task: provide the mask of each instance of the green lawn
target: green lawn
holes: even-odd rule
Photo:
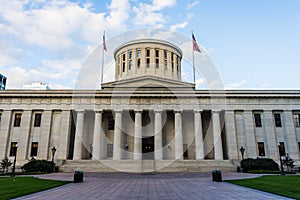
[[[10,178],[2,177],[4,178],[0,178],[0,199],[9,199],[14,198],[33,193],[41,191],[55,187],[63,185],[71,182],[65,181],[45,180],[32,177],[20,177]]]
[[[227,182],[247,187],[263,191],[288,197],[298,199],[300,199],[300,176],[295,175],[293,176],[279,176],[281,175],[275,176],[271,175],[269,176],[264,176],[257,178],[248,179],[236,180],[229,180],[225,182]]]

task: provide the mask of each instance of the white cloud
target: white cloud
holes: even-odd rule
[[[165,1],[157,0],[153,0],[152,4],[140,3],[138,5],[133,7],[133,11],[134,11],[136,15],[135,17],[134,24],[139,25],[149,25],[153,27],[162,27],[165,22],[166,22],[166,18],[161,11],[161,10],[165,8],[174,6],[176,4],[176,0],[163,0]]]
[[[199,3],[199,1],[195,1],[191,3],[189,3],[187,4],[186,9],[190,9],[198,5]]]
[[[236,83],[227,84],[225,87],[227,89],[235,89],[240,87],[247,83],[249,81],[248,77],[247,79],[242,80]]]
[[[180,28],[181,28],[181,29],[186,27],[188,25],[188,21],[186,21],[184,22],[175,24],[175,25],[170,26],[171,31],[172,30],[176,30]]]

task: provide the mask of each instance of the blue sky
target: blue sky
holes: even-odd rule
[[[29,84],[33,82],[46,82],[53,88],[73,88],[76,81],[78,72],[82,67],[85,60],[101,43],[102,30],[106,30],[106,36],[107,40],[125,32],[143,28],[159,28],[175,31],[190,38],[193,29],[198,43],[205,49],[216,66],[225,88],[232,89],[300,89],[299,75],[300,71],[299,61],[300,51],[300,1],[296,0],[189,0],[147,0],[143,1],[131,0],[103,0],[99,1],[87,0],[13,0],[9,1],[0,0],[0,72],[8,77],[7,88],[21,88],[23,84]]]

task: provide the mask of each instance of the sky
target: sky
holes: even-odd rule
[[[53,89],[73,89],[83,67],[90,55],[102,46],[102,37],[104,29],[108,45],[113,43],[119,35],[137,30],[154,29],[167,30],[185,37],[191,40],[191,31],[193,31],[197,41],[204,53],[213,63],[225,89],[300,89],[299,75],[300,71],[300,0],[294,0],[162,0],[98,0],[0,0],[0,73],[7,77],[7,89],[20,89],[22,85],[34,82],[45,82]],[[185,73],[187,80],[191,80],[191,73]],[[112,44],[107,54],[113,54]],[[199,74],[198,81],[206,78]],[[107,81],[111,80],[106,76]],[[107,73],[112,73],[109,69]]]

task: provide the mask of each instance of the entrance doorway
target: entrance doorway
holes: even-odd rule
[[[153,160],[154,158],[154,136],[151,137],[143,138],[142,139],[142,149],[143,157],[142,155],[143,160]]]

